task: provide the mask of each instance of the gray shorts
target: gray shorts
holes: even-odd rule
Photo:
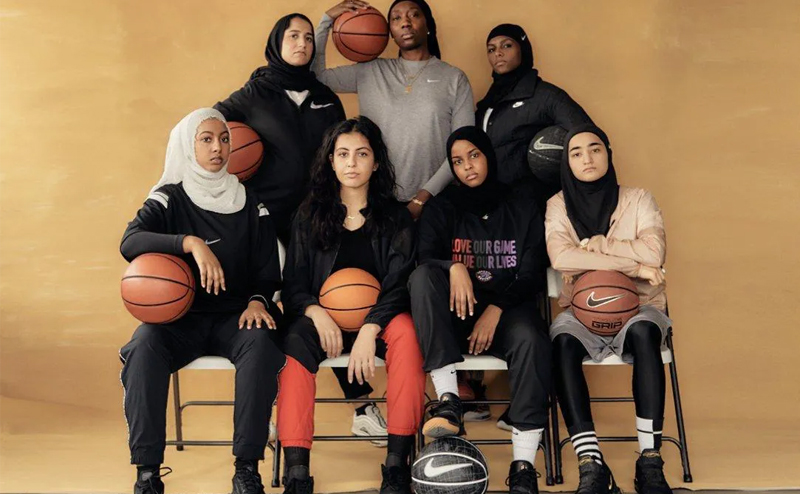
[[[575,317],[571,308],[558,315],[552,324],[549,332],[551,340],[564,333],[572,335],[582,343],[592,360],[599,362],[610,355],[614,354],[622,358],[624,362],[631,364],[633,360],[632,355],[623,352],[625,337],[630,326],[639,321],[648,321],[654,323],[660,328],[662,335],[662,351],[666,348],[664,343],[669,329],[672,325],[672,321],[666,314],[652,306],[646,305],[641,307],[639,313],[629,320],[616,336],[601,336],[591,332]]]

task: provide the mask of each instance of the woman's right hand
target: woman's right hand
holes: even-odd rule
[[[224,275],[220,262],[202,238],[194,236],[188,235],[184,237],[182,246],[185,253],[191,253],[199,269],[201,287],[205,288],[208,293],[214,292],[215,295],[219,295],[219,289],[226,290]]]
[[[474,295],[472,282],[468,271],[465,265],[459,262],[454,262],[449,269],[450,277],[450,311],[455,311],[457,316],[463,320],[468,316],[473,316],[474,312],[474,307],[477,302]]]
[[[311,305],[305,309],[305,315],[311,319],[318,333],[322,348],[326,353],[328,358],[332,358],[340,356],[343,350],[343,344],[342,331],[325,309],[317,305]]]
[[[370,6],[367,2],[360,0],[344,0],[334,6],[325,13],[333,19],[337,18],[342,14],[349,11],[355,11],[359,9],[365,9]]]
[[[655,268],[650,266],[640,265],[637,277],[649,281],[650,285],[657,286],[661,284],[665,281],[665,275],[663,269],[659,268]]]

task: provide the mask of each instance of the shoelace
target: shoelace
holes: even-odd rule
[[[535,470],[521,470],[512,474],[506,479],[505,484],[510,487],[512,483],[516,483],[518,487],[527,492],[534,490],[537,486],[537,479],[541,477],[540,473]]]
[[[386,429],[388,427],[379,409],[376,404],[373,403],[369,405],[369,408],[372,413],[372,415],[382,428]]]
[[[242,468],[236,470],[236,475],[242,482],[245,488],[245,492],[250,492],[257,493],[263,490],[263,486],[260,474],[247,468]]]
[[[144,494],[151,494],[149,493],[157,494],[159,491],[157,487],[154,483],[155,480],[159,480],[164,477],[170,474],[173,470],[169,467],[160,467],[153,475],[146,480],[148,489],[144,491]],[[164,471],[164,473],[161,472]]]

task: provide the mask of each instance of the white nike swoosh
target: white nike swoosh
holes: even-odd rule
[[[522,101],[518,101],[512,105],[512,108],[516,108],[520,107],[524,105],[524,102]]]
[[[430,83],[440,82],[440,80],[435,80],[427,79],[427,82]]]
[[[209,241],[210,240],[205,240],[205,244],[207,245],[211,245],[220,241],[222,240],[220,239],[215,239],[217,240],[213,240]]]
[[[318,105],[313,102],[310,105],[311,109],[320,109],[328,107],[333,105],[333,103],[330,103],[322,105]]]
[[[459,464],[449,465],[433,466],[434,458],[432,458],[427,464],[424,469],[424,475],[427,477],[436,477],[455,470],[470,467],[470,464]]]
[[[533,146],[535,150],[563,150],[563,146],[554,144],[547,144],[542,142],[543,137],[541,137],[535,141]]]
[[[599,299],[594,298],[596,292],[591,292],[587,300],[587,305],[592,308],[599,307],[611,303],[620,299],[624,297],[624,295],[620,295],[607,297]]]

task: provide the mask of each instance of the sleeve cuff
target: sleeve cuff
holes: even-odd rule
[[[248,302],[255,301],[253,300],[258,301],[263,303],[265,307],[265,308],[269,308],[269,301],[262,295],[254,295],[249,298]]]

